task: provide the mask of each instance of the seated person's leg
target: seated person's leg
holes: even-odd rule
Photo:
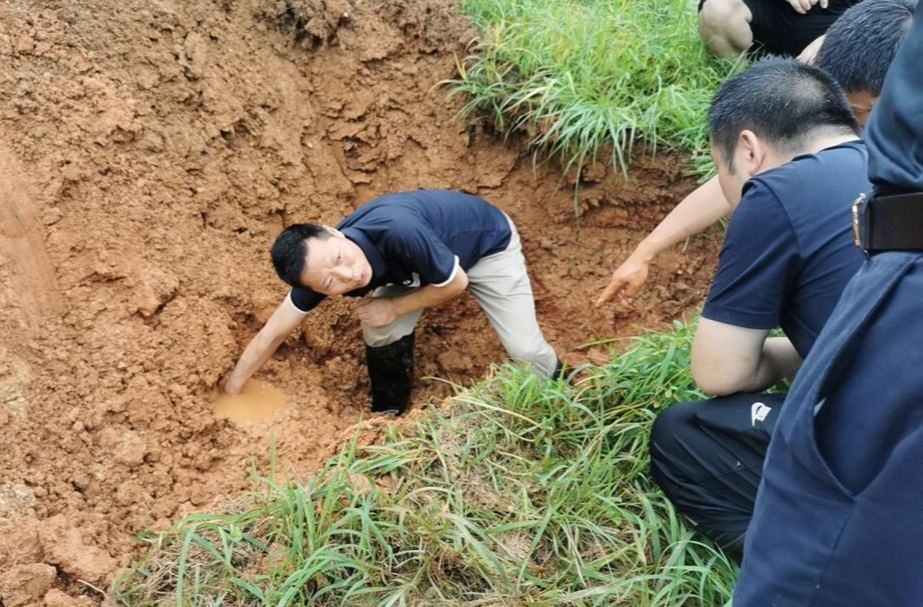
[[[770,21],[773,25],[773,31],[758,27],[753,27],[754,37],[761,42],[765,51],[772,54],[795,56],[799,56],[805,48],[825,33],[836,20],[852,3],[848,0],[831,0],[826,9],[817,4],[805,14],[798,14],[786,1],[782,0],[772,8],[774,13]]]
[[[713,54],[719,57],[734,57],[748,50],[754,41],[750,23],[753,17],[751,10],[742,0],[704,0],[699,4],[698,23],[699,33]]]
[[[659,414],[652,427],[650,445],[652,477],[679,511],[691,520],[697,530],[712,538],[723,547],[732,550],[739,550],[752,513],[756,493],[761,477],[763,462],[778,412],[784,400],[784,394],[735,394],[709,400],[684,402],[669,406]]]
[[[817,4],[805,14],[800,14],[785,0],[702,0],[699,6],[698,25],[700,34],[714,55],[721,57],[734,57],[747,50],[776,55],[797,56],[810,44],[825,32],[836,19],[852,4],[852,0],[831,0],[826,9]]]

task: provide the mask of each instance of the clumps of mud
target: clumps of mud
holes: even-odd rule
[[[256,15],[261,19],[284,34],[291,36],[294,46],[308,50],[314,50],[325,45],[335,44],[338,30],[349,23],[352,14],[355,10],[354,3],[346,0],[278,0],[274,2],[267,2],[256,10]]]

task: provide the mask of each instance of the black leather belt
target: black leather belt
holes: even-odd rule
[[[865,194],[860,195],[853,204],[852,212],[853,232],[856,245],[867,252],[873,252],[889,250],[923,250],[923,193],[906,193],[886,196],[873,196],[862,210]]]

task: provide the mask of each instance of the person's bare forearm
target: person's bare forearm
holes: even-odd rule
[[[291,332],[301,321],[304,314],[296,310],[287,299],[275,310],[263,327],[245,348],[233,370],[228,376],[224,383],[224,389],[228,392],[234,394],[241,392],[248,379],[265,364]]]
[[[441,287],[427,285],[403,295],[392,298],[396,314],[401,315],[413,311],[436,306],[456,296],[466,289],[468,282],[467,275],[458,267],[455,276],[451,282]]]
[[[659,224],[652,232],[639,243],[629,257],[620,264],[613,273],[609,283],[595,302],[597,307],[615,298],[622,305],[630,305],[633,297],[640,289],[647,279],[651,262],[659,254],[690,236],[703,231],[708,227],[730,213],[731,209],[724,196],[716,176],[698,188],[681,201]]]
[[[264,334],[262,330],[251,341],[245,349],[234,368],[228,377],[225,386],[226,391],[233,394],[240,392],[246,383],[273,355],[287,336],[283,335],[274,337]]]
[[[802,361],[788,337],[772,337],[765,340],[759,365],[754,377],[752,385],[744,389],[748,391],[759,391],[768,388],[782,379],[791,375],[798,369]]]
[[[731,209],[724,196],[717,178],[713,177],[684,198],[660,223],[652,232],[639,243],[632,255],[645,262],[649,262],[656,256],[692,235],[700,233],[723,217],[730,215]]]

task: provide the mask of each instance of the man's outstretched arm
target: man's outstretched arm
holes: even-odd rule
[[[721,189],[717,177],[713,177],[684,198],[660,223],[652,232],[639,243],[632,254],[614,272],[610,282],[596,302],[597,307],[616,297],[620,304],[627,306],[646,280],[648,275],[650,263],[656,256],[692,235],[700,233],[723,217],[729,215],[732,210]]]
[[[264,326],[250,342],[241,355],[235,367],[225,381],[224,390],[231,394],[237,394],[241,392],[248,379],[261,368],[264,363],[273,355],[281,344],[305,317],[305,313],[298,311],[287,298],[270,317]]]
[[[700,388],[707,393],[718,396],[739,392],[755,392],[763,390],[795,372],[801,364],[801,359],[787,337],[767,337],[769,331],[758,329],[749,329],[704,318],[700,318],[692,349],[692,369],[693,377]]]

